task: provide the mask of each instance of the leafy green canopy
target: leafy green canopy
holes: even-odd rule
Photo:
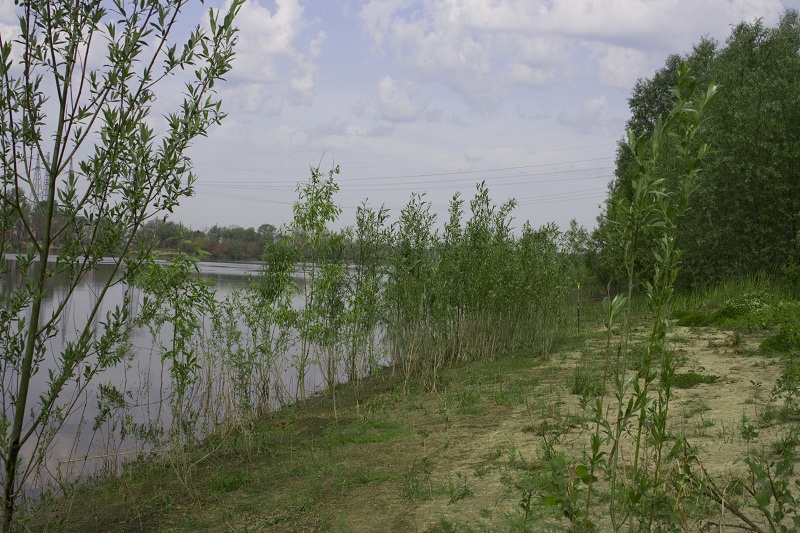
[[[713,149],[703,164],[703,170],[680,227],[678,238],[683,253],[682,285],[694,285],[762,271],[775,272],[783,266],[798,260],[800,223],[800,19],[797,11],[787,10],[776,27],[765,27],[761,21],[738,24],[724,45],[704,38],[684,59],[702,86],[714,81],[719,87],[716,102],[708,112],[703,131],[695,138],[698,145],[706,143]],[[670,90],[675,82],[681,58],[673,55],[652,78],[637,81],[629,100],[631,115],[626,127],[638,135],[651,129],[658,116],[671,107],[674,98]],[[603,279],[626,279],[621,252],[610,246],[607,238],[608,216],[602,217],[594,235],[595,247],[594,266]],[[610,186],[607,202],[607,213],[621,200],[630,201],[634,195],[635,161],[626,144],[621,142],[617,152],[616,177]],[[667,191],[675,196],[678,174],[675,145],[673,141],[662,147],[654,172],[667,183]],[[656,233],[643,235],[636,262],[637,272],[646,277],[653,269],[652,245]]]

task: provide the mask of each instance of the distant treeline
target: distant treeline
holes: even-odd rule
[[[296,257],[300,260],[314,261],[319,254],[313,251],[304,240],[296,236],[282,235],[280,230],[271,224],[265,223],[256,228],[252,227],[246,228],[235,225],[226,227],[215,225],[205,231],[190,228],[179,222],[158,219],[148,222],[141,231],[139,237],[140,244],[151,246],[155,250],[162,253],[179,252],[194,254],[200,250],[206,259],[221,261],[262,261],[266,247],[277,243],[287,236],[295,248]],[[343,234],[344,241],[343,256],[346,261],[354,260],[354,240],[348,231]],[[326,230],[320,238],[330,239],[331,233]]]
[[[279,237],[278,229],[270,224],[262,224],[257,229],[252,227],[246,228],[234,225],[229,227],[215,225],[204,231],[189,228],[179,222],[158,219],[146,223],[140,233],[141,242],[152,245],[154,249],[162,251],[176,251],[193,252],[199,249],[207,253],[209,259],[224,261],[260,261],[266,244],[275,242]]]

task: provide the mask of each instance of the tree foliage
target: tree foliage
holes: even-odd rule
[[[776,28],[767,27],[760,21],[736,25],[724,46],[705,38],[682,60],[689,66],[700,85],[714,82],[719,85],[717,99],[706,115],[707,125],[694,142],[710,144],[712,151],[704,162],[704,170],[679,230],[678,241],[684,252],[682,280],[683,285],[702,283],[762,271],[772,271],[797,258],[800,209],[798,165],[800,130],[800,18],[795,10],[786,10]],[[626,279],[623,257],[609,245],[606,230],[615,204],[634,199],[633,178],[636,174],[634,158],[626,144],[620,143],[617,154],[616,177],[609,189],[607,212],[594,235],[596,253],[594,266],[604,278]],[[671,55],[663,67],[652,78],[638,81],[629,100],[631,115],[627,127],[637,135],[652,129],[657,117],[674,104],[669,88],[677,78],[679,58]],[[662,146],[654,173],[665,181],[667,193],[674,192],[680,170],[676,165],[675,140]],[[649,276],[655,260],[650,253],[655,235],[644,232],[636,259],[637,271]]]

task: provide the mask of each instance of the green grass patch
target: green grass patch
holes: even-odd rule
[[[394,421],[383,419],[368,419],[359,421],[346,425],[334,425],[325,429],[325,439],[326,443],[332,446],[339,446],[347,444],[365,444],[386,442],[408,434],[411,432],[399,423]]]
[[[719,376],[708,374],[706,375],[702,374],[698,374],[692,371],[684,374],[676,374],[673,376],[672,383],[673,387],[681,389],[688,389],[701,384],[710,384],[716,382]]]
[[[467,525],[455,522],[451,522],[443,517],[441,517],[438,522],[426,529],[424,533],[472,533],[478,531]]]
[[[457,406],[455,412],[462,415],[476,415],[484,413],[480,391],[476,387],[467,385],[463,387],[458,388],[452,398]]]
[[[575,395],[593,397],[600,395],[603,391],[602,374],[597,368],[586,366],[575,366],[573,373],[571,388],[571,393]]]
[[[227,472],[221,472],[211,478],[208,485],[211,492],[218,493],[223,493],[232,492],[241,489],[248,483],[248,479],[243,473],[236,471],[229,471]]]
[[[452,504],[473,495],[473,492],[469,482],[467,476],[460,472],[456,472],[457,479],[453,480],[452,478],[444,485],[443,490],[449,497],[449,503]]]

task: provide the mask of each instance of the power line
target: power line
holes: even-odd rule
[[[537,131],[530,130],[492,134],[484,134],[476,136],[433,139],[395,143],[390,143],[365,146],[335,147],[327,147],[321,146],[314,149],[303,148],[289,149],[281,148],[282,153],[290,152],[299,153],[303,152],[317,154],[315,159],[319,159],[319,154],[331,153],[335,151],[340,152],[344,151],[348,152],[360,150],[367,152],[385,148],[396,148],[406,146],[431,145],[437,143],[472,141],[485,141],[492,138],[509,137],[523,138],[532,135],[548,135],[556,132],[572,130],[571,126]],[[550,139],[540,142],[526,144],[526,146],[539,146],[554,143],[576,143],[576,138],[566,138],[568,139],[554,140]],[[244,151],[229,154],[233,157],[238,158],[250,155],[264,155],[264,150]],[[619,135],[600,135],[587,137],[591,139],[619,139]],[[271,161],[275,162],[285,161],[295,162],[297,157]],[[446,150],[434,153],[448,153]],[[576,149],[581,147],[574,148],[570,147],[565,149]]]
[[[598,192],[608,190],[604,187],[600,188],[593,188],[567,192],[532,196],[522,198],[517,201],[518,205],[533,205],[541,203],[550,203],[592,198],[596,197]],[[197,193],[202,195],[223,198],[278,205],[293,206],[295,202],[290,202],[274,200],[224,193],[218,193],[198,190]],[[339,205],[343,209],[355,209],[361,205]],[[446,207],[446,205],[431,203],[432,207]]]
[[[402,180],[416,178],[425,178],[451,176],[459,176],[468,174],[493,173],[516,170],[551,167],[561,165],[571,165],[582,163],[611,160],[614,157],[602,157],[558,162],[506,167],[500,167],[485,169],[440,172],[434,173],[397,175],[355,178],[343,178],[335,180],[337,183],[344,184],[353,182],[372,181],[395,180]],[[258,184],[260,182],[248,181],[235,181],[210,180],[202,182],[206,185],[220,185],[228,187],[239,184],[242,185]],[[552,171],[561,173],[585,171],[589,169],[569,169],[561,171]],[[286,183],[280,183],[279,186],[286,186]],[[595,167],[593,168],[598,170],[601,168]]]
[[[594,167],[585,169],[551,172],[539,174],[533,173],[516,174],[507,176],[485,176],[482,181],[486,181],[490,187],[504,187],[518,185],[534,185],[598,179],[610,179],[611,169],[607,167]],[[389,191],[406,190],[412,187],[423,185],[425,189],[444,189],[452,188],[453,184],[464,183],[462,179],[450,179],[452,180],[417,181],[394,183],[383,183],[367,184],[356,187],[348,187],[345,192],[372,190],[382,192]],[[233,182],[225,185],[217,184],[200,183],[197,187],[227,189],[234,187],[238,190],[258,191],[263,190],[280,190],[286,192],[296,191],[296,187],[291,187],[285,184],[274,184],[247,182]],[[604,171],[599,174],[587,176],[563,177],[555,177],[551,179],[529,179],[531,178],[571,174],[591,171]]]
[[[362,164],[358,158],[349,157],[346,159],[345,168],[348,172],[355,172],[394,162],[408,163],[408,155],[399,155],[395,157],[375,156],[374,153],[368,155]],[[196,159],[203,160],[203,166],[224,165],[226,170],[243,171],[250,171],[255,165],[262,166],[285,166],[286,163],[297,164],[298,157],[290,159],[254,159],[250,161],[247,167],[231,166],[229,158],[219,159],[215,162],[204,160],[200,154]],[[465,152],[470,152],[469,148],[432,152],[421,154],[415,154],[414,159],[415,164],[445,161],[463,162],[465,158]],[[573,145],[567,147],[538,150],[535,154],[545,154],[594,148],[608,148],[608,143],[577,146]],[[524,144],[519,148],[529,151],[531,147],[539,146],[546,143],[533,143],[531,144]],[[325,151],[332,154],[330,159],[336,160],[335,153],[339,148]],[[236,154],[235,160],[239,161],[248,154]],[[489,159],[488,155],[474,158],[474,160],[480,160]],[[556,142],[572,142],[571,140],[555,141]],[[490,154],[496,158],[499,154]],[[263,153],[253,154],[263,156]],[[371,147],[368,151],[373,151]]]

